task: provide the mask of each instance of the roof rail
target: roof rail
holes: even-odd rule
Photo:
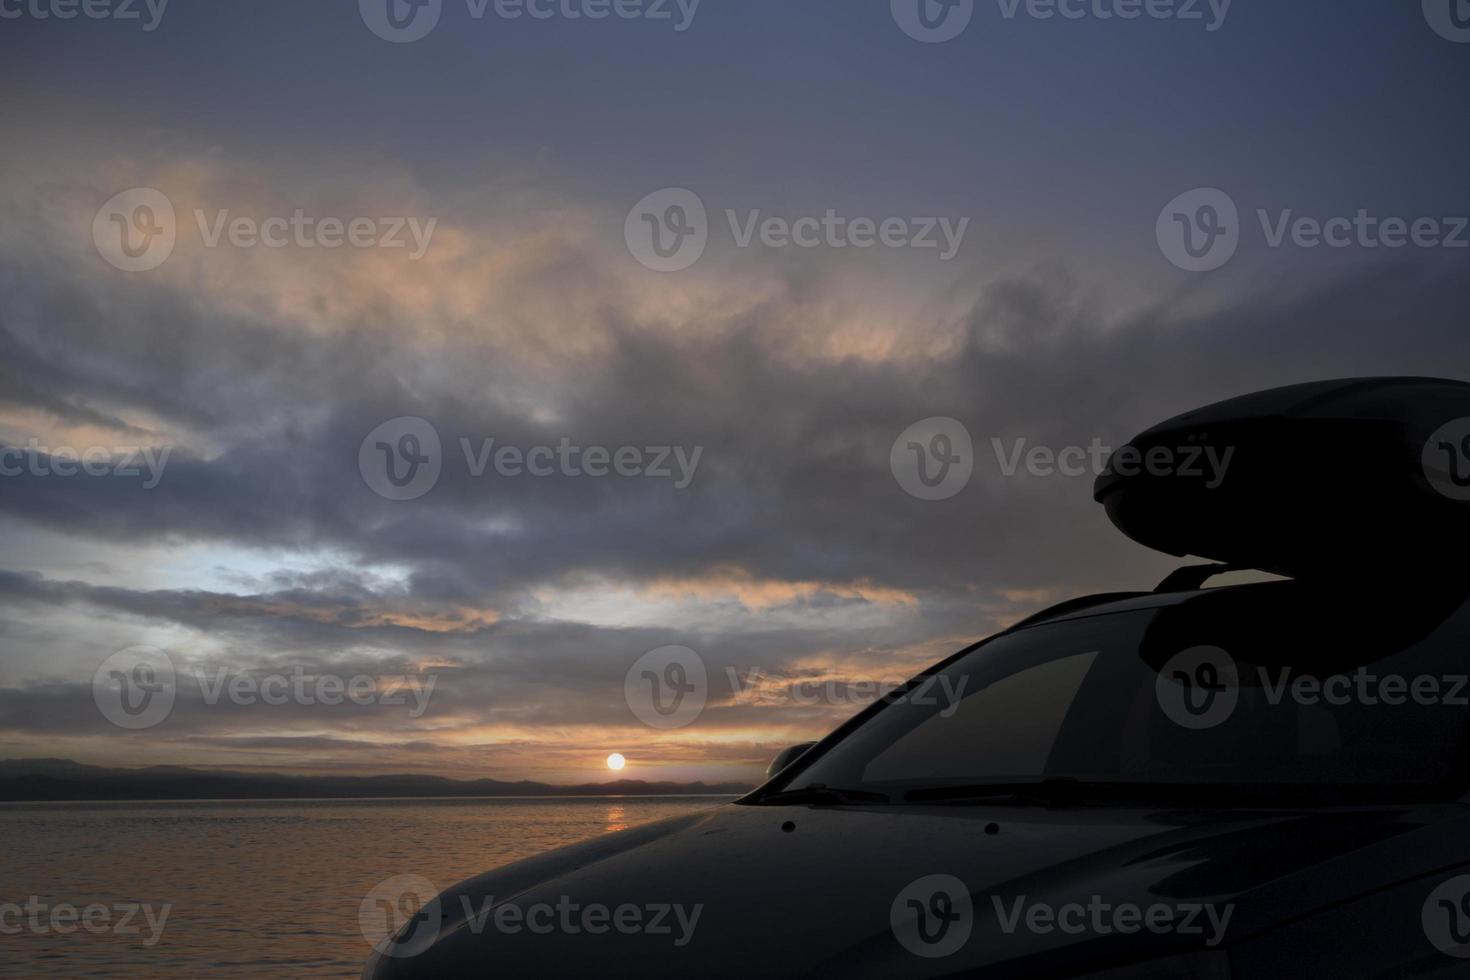
[[[1173,571],[1154,589],[1154,593],[1169,593],[1200,590],[1209,579],[1225,573],[1254,570],[1250,566],[1238,564],[1216,563],[1183,566]]]
[[[1071,598],[1042,609],[1012,624],[1001,632],[1011,632],[1050,618],[1075,612],[1090,607],[1150,595],[1148,592],[1129,591],[1104,593]]]

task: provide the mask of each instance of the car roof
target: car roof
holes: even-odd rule
[[[1013,632],[1041,625],[1140,610],[1163,608],[1183,604],[1200,595],[1280,588],[1289,584],[1290,580],[1274,580],[1177,591],[1108,593],[1077,597],[1044,609],[1014,624],[1003,632]]]

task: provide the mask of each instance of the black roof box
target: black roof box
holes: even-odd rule
[[[1461,567],[1470,539],[1470,383],[1426,378],[1369,378],[1300,384],[1231,399],[1177,417],[1144,432],[1112,455],[1094,490],[1114,524],[1134,541],[1176,556],[1192,555],[1297,577],[1394,572]]]

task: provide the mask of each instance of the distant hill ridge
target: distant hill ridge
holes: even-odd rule
[[[0,760],[0,801],[82,801],[149,800],[383,798],[429,797],[440,798],[535,796],[590,796],[741,795],[753,787],[738,783],[683,783],[628,780],[562,786],[526,780],[509,782],[491,779],[459,780],[427,775],[337,776],[302,776],[202,770],[173,766],[127,769],[93,766],[62,759]]]

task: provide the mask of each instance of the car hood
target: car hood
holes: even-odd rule
[[[378,980],[496,975],[615,976],[952,976],[983,969],[986,976],[1053,975],[1191,949],[1223,948],[1268,928],[1458,861],[1453,842],[1470,829],[1465,807],[1210,811],[1089,807],[1058,809],[1019,806],[775,807],[732,804],[606,836],[486,873],[442,894],[433,926],[371,961],[363,975]],[[919,879],[947,875],[968,890],[970,934],[960,947],[941,956],[917,955],[899,938],[920,912],[906,900],[935,891]],[[1046,912],[1077,904],[1096,909],[1168,907],[1175,926],[1127,932],[1067,920],[1072,928],[1046,927]],[[514,916],[536,906],[571,909],[538,933]],[[628,911],[621,928],[608,926],[620,905],[637,907],[639,926]],[[591,905],[612,910],[602,923],[578,918]]]

